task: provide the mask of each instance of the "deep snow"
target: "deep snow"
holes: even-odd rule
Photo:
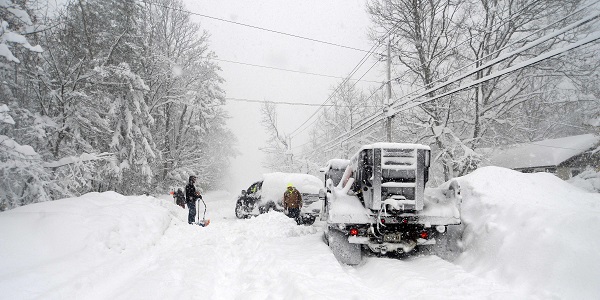
[[[0,293],[4,299],[252,299],[466,299],[547,298],[600,299],[600,256],[597,251],[600,247],[600,195],[586,192],[548,174],[523,174],[500,168],[487,167],[459,179],[463,193],[462,211],[464,234],[461,244],[464,251],[452,262],[433,256],[416,256],[403,259],[368,257],[359,266],[351,267],[339,264],[321,239],[322,231],[318,223],[313,226],[297,226],[294,221],[275,211],[246,221],[234,217],[235,196],[224,192],[206,194],[210,227],[188,226],[186,211],[175,205],[171,197],[123,196],[112,192],[87,194],[81,197],[29,205],[0,213]]]

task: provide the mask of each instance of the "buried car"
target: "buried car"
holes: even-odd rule
[[[319,199],[319,192],[323,186],[323,182],[318,178],[310,174],[276,172],[272,173],[264,174],[262,180],[255,182],[247,189],[242,191],[238,198],[235,209],[236,217],[242,219],[268,212],[272,210],[279,211],[283,211],[282,200],[288,184],[291,184],[301,193],[303,205],[300,213],[302,218],[306,224],[312,224],[320,212],[322,205],[322,200]]]

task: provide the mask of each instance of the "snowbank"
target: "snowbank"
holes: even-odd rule
[[[42,290],[69,291],[77,295],[77,289],[85,289],[85,286],[75,286],[70,283],[75,278],[86,278],[92,270],[114,268],[156,244],[162,237],[165,231],[174,223],[184,223],[185,215],[182,210],[169,201],[160,200],[146,196],[128,197],[112,192],[90,193],[80,197],[27,205],[0,214],[0,288],[4,299],[25,299],[33,296],[44,298],[44,295],[32,295],[32,290]]]
[[[437,188],[426,188],[424,195],[424,210],[418,213],[422,217],[421,219],[428,217],[438,217],[459,220],[460,218],[460,212],[461,198],[460,194],[455,192],[456,190],[460,190],[461,187],[455,186],[450,190],[450,184],[454,181],[450,181]]]
[[[600,276],[600,238],[600,195],[582,191],[550,174],[545,173],[525,174],[507,169],[495,167],[485,167],[458,179],[462,188],[462,218],[464,229],[462,244],[464,251],[458,258],[456,262],[472,272],[502,279],[510,285],[544,298],[556,297],[567,299],[600,299],[600,286],[597,281]]]

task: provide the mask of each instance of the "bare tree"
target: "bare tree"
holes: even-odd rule
[[[367,8],[376,27],[383,28],[387,31],[391,31],[391,37],[394,42],[392,50],[400,64],[407,69],[414,82],[420,82],[425,89],[430,88],[442,79],[442,75],[446,73],[454,67],[454,57],[456,53],[453,48],[460,36],[460,32],[454,29],[462,23],[465,16],[461,12],[461,3],[448,0],[382,0],[369,3]],[[444,175],[447,180],[453,175],[452,170],[453,152],[445,151],[449,146],[443,135],[449,126],[448,122],[451,118],[451,102],[435,101],[419,106],[425,116],[415,116],[420,123],[425,125],[433,144],[444,154],[438,156],[444,169]],[[432,91],[427,97],[434,97],[437,93]],[[379,39],[374,32],[374,38]]]
[[[299,172],[301,168],[296,160],[294,160],[290,143],[290,137],[283,133],[278,126],[276,105],[272,103],[266,102],[261,106],[261,114],[262,116],[261,123],[267,134],[266,146],[260,149],[265,153],[266,158],[263,162],[263,166],[268,169],[275,171],[295,172]]]
[[[330,158],[349,158],[361,145],[381,140],[377,138],[383,135],[381,128],[373,130],[369,130],[353,139],[348,142],[340,143],[339,146],[331,143],[337,138],[344,133],[356,128],[368,116],[383,109],[383,99],[380,92],[381,88],[371,90],[368,97],[352,83],[348,82],[343,82],[332,88],[331,100],[319,115],[309,134],[309,141],[301,154],[309,160],[318,164],[323,164]],[[323,157],[322,151],[329,149]]]
[[[395,46],[393,50],[408,80],[421,83],[424,90],[456,77],[458,72],[481,67],[495,59],[497,63],[479,70],[469,79],[480,80],[500,70],[513,66],[527,58],[536,56],[582,35],[581,31],[559,36],[519,54],[503,57],[507,53],[576,19],[579,15],[570,16],[572,12],[581,7],[581,1],[544,1],[540,0],[514,1],[463,0],[457,1],[381,0],[370,3],[367,8],[372,17],[375,28],[392,29]],[[445,179],[468,172],[477,166],[481,158],[474,150],[479,147],[514,141],[516,127],[528,132],[530,137],[549,136],[548,132],[560,128],[561,135],[567,132],[564,128],[537,121],[543,114],[568,107],[559,105],[551,98],[561,94],[553,91],[563,79],[556,76],[558,70],[548,72],[547,65],[558,65],[556,59],[525,68],[510,74],[485,81],[469,89],[421,105],[417,108],[403,113],[398,126],[407,126],[408,138],[416,136],[419,142],[429,143],[437,154],[436,158],[442,165]],[[439,89],[428,93],[425,98],[433,98],[453,85],[447,85],[445,89]],[[456,87],[461,81],[451,82]]]

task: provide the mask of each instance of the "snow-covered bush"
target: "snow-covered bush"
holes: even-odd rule
[[[572,178],[567,181],[568,182],[587,191],[592,192],[600,193],[600,173],[593,170],[587,170],[583,172]]]

